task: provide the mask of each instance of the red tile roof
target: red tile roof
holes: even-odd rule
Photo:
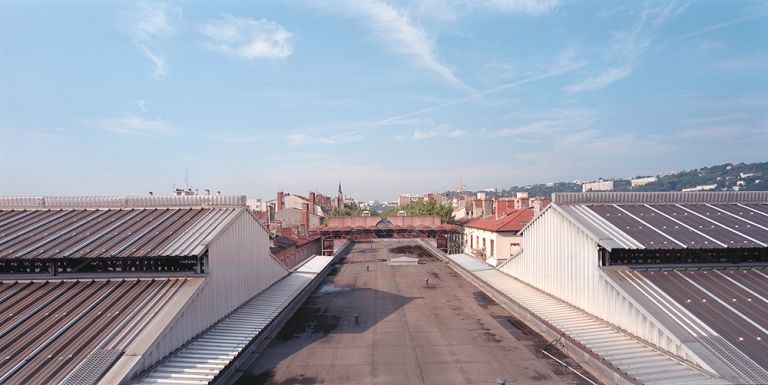
[[[506,215],[497,219],[495,215],[481,218],[477,218],[468,222],[463,226],[478,229],[497,232],[515,232],[519,231],[529,222],[530,222],[534,215],[532,208],[524,208],[526,209],[513,210],[506,213]]]

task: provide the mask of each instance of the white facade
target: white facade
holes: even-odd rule
[[[149,367],[176,349],[232,311],[288,274],[288,270],[271,256],[269,249],[269,236],[267,232],[248,211],[243,209],[209,244],[206,271],[207,275],[197,291],[175,316],[166,327],[143,353],[137,352],[129,346],[128,351],[141,356],[136,357],[129,374],[126,378],[132,377]],[[116,364],[113,370],[126,370]]]
[[[653,345],[704,367],[709,367],[681,341],[650,315],[620,288],[613,283],[600,268],[599,247],[597,240],[584,231],[553,204],[523,229],[522,238],[523,247],[522,252],[501,265],[498,269],[538,289],[556,297],[596,317],[600,318]]]
[[[494,266],[520,251],[521,247],[522,237],[514,232],[497,232],[464,226],[465,252],[474,255],[483,259],[488,263]]]
[[[654,177],[648,177],[631,179],[630,181],[631,187],[637,187],[645,185],[649,183],[652,183],[657,181],[657,177],[653,176]]]
[[[304,204],[308,204],[309,202],[308,200],[302,197],[296,195],[292,195],[286,194],[284,197],[284,208],[293,208],[299,210],[304,210]]]
[[[597,191],[612,191],[614,188],[614,181],[597,181],[595,182],[588,182],[582,184],[582,192]]]
[[[690,188],[686,188],[682,189],[682,192],[706,191],[716,190],[717,186],[716,184],[710,184],[708,185],[700,185]]]

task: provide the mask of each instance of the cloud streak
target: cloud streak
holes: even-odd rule
[[[341,138],[352,135],[358,135],[366,131],[380,127],[389,125],[399,121],[442,109],[465,102],[472,100],[477,100],[481,97],[503,91],[520,87],[524,85],[559,76],[582,68],[587,62],[578,60],[573,50],[568,50],[559,56],[553,65],[541,74],[519,80],[483,90],[471,95],[455,99],[429,107],[407,113],[386,118],[354,130],[333,135],[332,138]]]
[[[169,67],[163,55],[159,53],[158,44],[159,41],[175,33],[175,29],[171,24],[169,19],[167,7],[161,4],[156,4],[142,3],[133,11],[129,13],[131,25],[130,33],[135,45],[150,62],[153,67],[153,72],[155,76],[161,77],[167,74]]]
[[[523,122],[519,125],[491,132],[487,136],[492,138],[509,137],[524,137],[528,136],[537,137],[553,136],[563,132],[583,130],[591,127],[598,116],[598,111],[589,109],[566,108],[533,113],[526,112],[518,113],[507,116],[507,119]]]
[[[577,93],[598,90],[627,77],[634,71],[638,58],[646,52],[657,38],[662,27],[670,20],[684,11],[688,5],[678,6],[673,0],[665,5],[649,8],[645,6],[638,17],[633,28],[617,32],[611,45],[610,51],[617,57],[620,64],[611,67],[596,75],[590,76],[579,82],[564,87],[565,93]]]
[[[768,4],[763,3],[761,6],[755,9],[745,9],[739,17],[718,23],[717,23],[680,35],[679,39],[689,39],[725,28],[763,18],[768,17]]]
[[[555,9],[561,4],[561,0],[482,0],[478,1],[468,1],[470,4],[498,11],[529,14],[527,15],[537,16],[549,13]]]
[[[264,19],[254,19],[242,18],[231,15],[225,15],[221,18],[210,20],[202,25],[199,30],[210,39],[210,44],[212,48],[232,56],[251,60],[256,59],[283,59],[292,55],[294,48],[294,35],[278,23]]]
[[[475,90],[457,77],[452,70],[445,65],[436,57],[434,43],[428,36],[425,30],[415,24],[411,19],[406,10],[380,0],[340,0],[338,1],[319,1],[314,4],[324,9],[342,13],[363,22],[373,37],[378,41],[389,51],[402,56],[414,64],[431,71],[455,88],[470,94],[476,94]]]
[[[97,128],[119,134],[144,135],[167,135],[173,133],[174,129],[161,119],[148,119],[132,114],[126,114],[124,116],[99,120],[93,125]]]

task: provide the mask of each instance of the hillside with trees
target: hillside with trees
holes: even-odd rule
[[[628,179],[639,178],[646,176],[657,176],[657,181],[633,188],[627,183],[616,183],[614,191],[681,191],[685,189],[705,185],[716,185],[714,191],[768,191],[768,162],[760,162],[758,163],[729,163],[690,170],[652,175],[637,176],[632,178],[601,178],[599,179],[629,182]],[[496,192],[497,196],[512,196],[517,192],[526,192],[532,197],[545,197],[550,198],[552,193],[565,192],[582,192],[581,184],[574,182],[559,182],[557,183],[537,184],[526,186],[515,186]]]

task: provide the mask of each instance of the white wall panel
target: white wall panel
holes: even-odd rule
[[[706,367],[702,361],[646,312],[638,306],[624,293],[610,282],[599,266],[598,243],[573,223],[556,208],[551,207],[546,212],[536,218],[523,232],[522,252],[499,267],[499,270],[569,303],[628,332],[662,349]]]
[[[247,211],[242,211],[240,215],[209,245],[208,275],[201,287],[167,330],[157,339],[134,369],[134,375],[144,370],[173,351],[257,294],[270,286],[289,272],[269,254],[269,236],[262,226]]]

